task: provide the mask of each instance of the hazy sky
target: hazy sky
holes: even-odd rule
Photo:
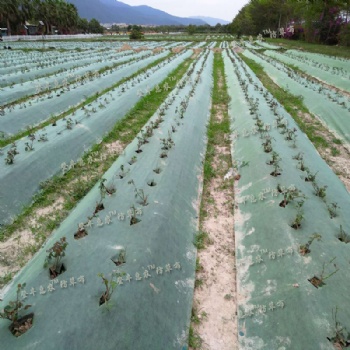
[[[147,5],[160,10],[167,12],[172,15],[183,17],[196,16],[206,16],[223,19],[229,21],[231,21],[242,7],[250,0],[120,0],[120,1],[133,6],[138,5]]]

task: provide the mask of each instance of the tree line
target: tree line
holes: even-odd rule
[[[51,34],[53,27],[60,33],[64,34],[80,32],[103,33],[103,28],[96,19],[88,20],[79,17],[77,9],[74,4],[68,3],[64,0],[0,0],[0,27],[8,29],[8,35],[15,34],[26,34],[27,29],[26,22],[37,25],[36,34]]]
[[[231,32],[239,35],[258,35],[280,37],[304,40],[308,42],[320,43],[332,45],[338,44],[350,46],[350,0],[250,0],[240,11],[229,26]]]

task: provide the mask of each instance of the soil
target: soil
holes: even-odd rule
[[[321,286],[325,285],[325,283],[321,281],[318,277],[315,276],[310,279],[308,281],[317,288],[319,287],[323,287]]]
[[[104,305],[102,304],[107,303],[105,302],[109,300],[107,298],[107,294],[105,291],[100,298],[99,301],[99,306]]]
[[[74,235],[74,239],[79,239],[83,238],[88,235],[87,231],[84,229],[78,229],[78,230]]]
[[[58,268],[54,269],[56,268],[50,267],[49,270],[50,279],[55,279],[56,277],[60,275],[66,271],[66,269],[64,265],[65,264],[61,264]]]
[[[96,206],[94,213],[95,214],[99,212],[100,211],[104,210],[104,206],[103,203],[98,203]]]
[[[139,223],[141,220],[135,217],[131,217],[130,221],[130,225],[133,225]]]
[[[225,176],[230,170],[231,155],[228,135],[225,135],[222,141],[214,147],[214,157],[211,165],[216,175],[212,180],[203,194],[202,202],[203,207],[202,211],[206,213],[201,219],[201,231],[208,233],[208,243],[204,249],[198,251],[197,257],[201,268],[197,273],[196,280],[202,280],[201,287],[195,288],[194,292],[193,315],[200,321],[196,324],[192,323],[195,332],[202,340],[202,350],[235,350],[238,346],[236,294],[235,253],[234,219],[233,212],[234,195],[233,184],[234,180],[232,176],[225,178]],[[214,122],[221,122],[224,118],[225,105],[218,105],[216,111]],[[223,76],[217,84],[223,87]]]
[[[9,328],[11,332],[14,336],[18,337],[27,332],[32,326],[33,325],[34,313],[33,313],[26,315],[14,322],[9,326]]]

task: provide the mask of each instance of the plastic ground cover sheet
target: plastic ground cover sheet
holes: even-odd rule
[[[276,118],[266,101],[275,102],[248,67],[245,72],[237,57],[231,51],[229,55],[234,58],[234,65],[225,53],[225,65],[229,92],[232,99],[229,110],[232,121],[232,143],[233,160],[238,166],[241,177],[235,186],[235,224],[238,315],[238,327],[239,349],[261,350],[318,349],[335,349],[331,341],[335,334],[335,321],[332,315],[338,306],[337,321],[343,327],[350,329],[350,311],[348,293],[350,284],[349,257],[350,246],[340,241],[337,236],[341,224],[345,231],[350,232],[350,219],[347,213],[350,203],[350,197],[343,184],[320,157],[311,143],[281,106],[277,108],[278,115],[288,124],[288,129],[296,129],[297,137],[294,149],[293,142],[285,140],[285,135],[280,134],[281,129],[273,126]],[[305,195],[303,209],[304,218],[298,230],[291,227],[297,212],[297,202],[303,198],[291,200],[284,208],[279,205],[284,199],[277,189],[278,183],[285,190],[297,189]],[[325,201],[316,195],[310,182],[305,181],[306,173],[294,157],[302,151],[305,164],[313,173],[317,172],[316,182],[320,186],[328,185]],[[272,176],[273,166],[267,164],[272,158],[272,152],[266,154],[261,144],[267,140],[264,136],[271,137],[273,150],[280,155],[280,175],[276,177]],[[266,131],[261,134],[257,131],[255,112],[250,115],[250,102],[259,104],[256,112],[263,123]],[[310,252],[303,256],[299,252],[300,246],[306,244],[314,233],[321,234],[321,241],[315,239],[309,247]],[[340,207],[335,218],[331,219],[327,206],[336,201]],[[314,277],[322,278],[325,284],[317,288],[308,281]],[[242,78],[240,85],[235,69]],[[247,100],[242,88],[247,91]],[[250,75],[250,82],[246,72]]]
[[[206,62],[194,94],[190,93],[197,73],[205,59],[203,55],[182,90],[168,98],[164,121],[149,139],[149,143],[143,146],[143,152],[137,155],[137,140],[130,144],[104,176],[108,182],[115,182],[117,193],[103,199],[105,209],[92,219],[92,226],[87,228],[88,235],[79,240],[72,239],[78,224],[85,221],[91,215],[100,196],[97,186],[83,199],[43,248],[19,274],[5,293],[4,303],[13,297],[17,283],[26,281],[27,302],[32,304],[31,310],[34,314],[34,326],[25,334],[16,339],[9,331],[7,322],[0,320],[1,345],[6,349],[44,349],[49,350],[108,349],[143,350],[186,349],[194,285],[196,252],[192,242],[197,229],[198,199],[203,156],[205,149],[206,126],[209,115],[213,53],[207,51]],[[68,245],[63,262],[67,269],[56,281],[51,281],[54,291],[46,290],[49,283],[48,271],[43,268],[45,250],[62,236],[67,237]],[[104,290],[101,280],[97,275],[100,271],[107,276],[116,268],[126,273],[111,298],[109,312],[104,304],[99,308],[99,299]],[[169,151],[167,158],[161,159],[161,138],[166,137],[174,124],[178,130],[171,135],[175,144]],[[148,196],[148,206],[140,206],[134,196],[134,186],[127,183],[132,179],[138,188],[142,188]],[[127,212],[132,204],[136,205],[140,222],[131,226]],[[117,268],[111,260],[123,247],[126,251],[126,262]],[[179,118],[180,103],[191,95],[183,120]],[[115,178],[123,164],[129,171],[126,177],[121,180]],[[132,166],[127,164],[136,153],[138,159]],[[146,184],[152,179],[157,185],[150,187]],[[162,170],[158,175],[152,171],[159,166]],[[38,292],[34,296],[29,294],[32,287]],[[40,294],[40,285],[45,289],[46,294]],[[152,119],[153,123],[158,116],[157,112]]]
[[[19,154],[15,158],[14,164],[8,165],[4,163],[8,151],[12,145],[2,148],[3,154],[0,158],[1,165],[0,170],[0,223],[4,224],[10,217],[19,213],[24,205],[29,204],[33,195],[39,190],[39,184],[61,171],[62,163],[70,164],[72,160],[76,162],[83,154],[88,149],[104,137],[118,120],[122,119],[129,109],[139,100],[141,96],[161,82],[166,76],[188,57],[192,54],[192,50],[188,50],[150,69],[146,78],[146,73],[142,73],[131,82],[126,83],[98,99],[91,105],[89,114],[80,109],[74,115],[70,115],[64,120],[59,120],[56,126],[49,126],[37,133],[38,137],[43,134],[47,135],[48,142],[35,142],[33,151],[26,152],[24,147],[29,138],[24,138],[16,142]],[[155,60],[155,57],[150,57],[143,62],[150,63]],[[67,129],[67,123],[70,118],[72,124],[71,129]],[[90,112],[94,107],[97,113]]]
[[[84,83],[78,82],[48,93],[40,98],[34,97],[28,101],[16,105],[11,108],[11,112],[8,107],[4,111],[5,115],[0,118],[0,131],[5,137],[11,135],[15,134],[25,129],[29,126],[33,126],[48,119],[52,116],[58,115],[73,106],[85,100],[87,96],[93,96],[94,94],[112,86],[122,79],[134,73],[143,67],[150,63],[150,59],[144,60],[152,54],[143,52],[138,54],[121,58],[120,63],[121,65],[101,75],[86,78]],[[155,60],[166,56],[168,52],[164,51],[154,56]]]
[[[339,97],[333,92],[315,83],[311,84],[304,79],[294,79],[288,76],[287,72],[280,70],[283,69],[277,61],[275,66],[248,50],[246,50],[242,53],[248,58],[252,59],[263,67],[265,71],[274,82],[281,87],[287,90],[294,95],[298,96],[302,96],[304,103],[309,110],[311,112],[320,118],[329,129],[346,143],[350,144],[350,106],[347,97]],[[318,93],[317,86],[323,90],[322,94]],[[343,101],[344,105],[343,107],[335,101]],[[324,94],[332,96],[329,98]]]
[[[0,74],[4,77],[1,81],[2,87],[9,85],[21,83],[28,81],[32,81],[39,78],[68,71],[72,72],[82,66],[94,65],[100,63],[109,64],[117,58],[122,56],[128,53],[132,53],[132,50],[142,47],[140,43],[136,43],[128,50],[119,52],[121,45],[118,46],[95,50],[87,50],[80,52],[64,52],[64,53],[55,51],[54,53],[49,52],[42,53],[34,56],[32,52],[25,55],[30,57],[29,62],[23,65],[12,67],[12,65],[7,65],[6,68],[0,68]],[[153,43],[146,49],[151,51],[155,44]],[[16,61],[21,62],[23,58]],[[5,52],[5,54],[10,51]]]
[[[48,76],[39,78],[32,81],[27,81],[23,83],[18,83],[12,86],[8,86],[3,88],[1,92],[1,104],[6,104],[17,100],[24,97],[31,96],[45,89],[53,88],[57,85],[59,86],[65,83],[74,82],[78,76],[80,77],[88,72],[95,71],[100,69],[106,66],[106,62],[110,65],[118,62],[123,53],[114,53],[108,61],[96,62],[91,63],[87,65],[80,65],[76,67],[61,73],[54,73]]]
[[[284,54],[278,52],[266,50],[265,54],[286,63],[295,65],[306,73],[319,79],[329,84],[344,90],[350,92],[349,74],[345,74],[337,75],[333,74],[329,71],[326,71],[317,67],[312,66],[299,60],[292,58]],[[350,60],[346,71],[350,71]],[[329,60],[332,61],[332,59]]]

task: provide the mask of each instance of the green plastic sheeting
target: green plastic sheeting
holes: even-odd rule
[[[140,98],[140,91],[144,94],[158,84],[173,70],[191,54],[192,50],[188,50],[150,69],[148,73],[142,73],[131,82],[126,83],[92,103],[90,110],[94,107],[98,111],[87,116],[83,110],[77,111],[75,115],[66,116],[72,119],[74,125],[72,129],[67,130],[67,120],[59,120],[56,127],[51,125],[40,131],[36,134],[47,133],[48,142],[34,142],[34,151],[25,152],[25,142],[29,142],[27,137],[16,142],[19,153],[15,158],[14,165],[5,165],[5,159],[7,152],[11,145],[7,146],[3,149],[3,154],[0,158],[1,165],[0,170],[0,223],[5,224],[12,216],[21,212],[23,206],[29,204],[33,195],[38,192],[40,183],[60,172],[62,163],[70,164],[71,160],[76,161],[89,149],[111,130],[117,121],[121,120],[125,115]],[[143,64],[151,63],[156,58],[150,56]],[[103,99],[108,99],[108,105]]]
[[[256,44],[262,48],[265,48],[273,50],[281,49],[281,47],[276,45],[271,44],[264,42],[260,41],[256,41],[255,44]]]
[[[5,104],[12,102],[24,97],[31,96],[44,89],[49,87],[49,88],[53,89],[57,83],[60,87],[65,81],[70,82],[74,82],[76,79],[76,77],[80,77],[88,72],[95,71],[105,67],[107,64],[111,65],[118,62],[120,58],[123,54],[113,53],[115,55],[111,54],[111,58],[106,61],[97,61],[87,65],[78,66],[67,71],[62,73],[57,72],[45,77],[38,78],[33,81],[26,81],[22,83],[18,83],[13,86],[7,86],[2,89],[0,103]]]
[[[305,60],[305,63],[308,63],[309,65],[323,67],[323,69],[330,69],[332,72],[334,69],[334,74],[336,74],[338,69],[343,70],[349,74],[350,72],[350,60],[345,58],[314,53],[302,51],[292,50],[287,50],[284,54],[292,56]]]
[[[193,80],[205,58],[201,57],[184,89],[180,89],[167,100],[167,108],[163,122],[137,157],[137,162],[130,166],[126,163],[136,154],[137,140],[131,143],[104,176],[108,182],[115,182],[117,193],[104,199],[105,209],[97,214],[103,225],[99,227],[97,218],[92,219],[93,225],[85,238],[75,241],[73,235],[79,223],[84,222],[91,214],[99,198],[98,185],[83,199],[43,248],[15,279],[3,298],[5,302],[12,298],[17,283],[26,281],[28,294],[33,287],[37,292],[35,296],[29,294],[26,300],[32,304],[31,311],[35,312],[33,328],[17,339],[9,332],[6,321],[0,320],[1,345],[7,349],[43,349],[47,350],[84,349],[118,349],[143,350],[186,349],[194,285],[196,253],[192,242],[197,227],[199,178],[202,171],[202,155],[205,150],[206,124],[209,116],[213,52],[206,52],[209,56],[194,94],[190,99],[183,120],[175,109],[189,96]],[[133,277],[129,282],[123,276],[123,282],[113,294],[109,311],[103,306],[99,307],[98,302],[103,290],[101,279],[96,275],[101,272],[108,276],[115,267],[111,259],[122,247],[126,248],[126,263],[117,268]],[[46,289],[49,283],[48,272],[42,267],[45,256],[45,250],[62,236],[66,236],[69,244],[63,261],[67,269],[59,278],[59,283],[53,283],[55,291],[50,292]],[[172,125],[177,125],[177,131],[172,135],[175,146],[168,152],[168,158],[160,159],[161,147],[160,138],[167,136]],[[136,203],[133,186],[127,183],[131,180],[148,195],[148,205],[143,207]],[[142,208],[142,215],[137,215],[141,222],[130,226],[126,213],[132,204]],[[122,164],[130,169],[127,176],[119,181],[116,177]],[[147,183],[151,178],[158,184],[150,188]],[[162,170],[160,174],[154,174],[153,169],[160,166]],[[40,285],[45,288],[46,295],[39,295]],[[67,282],[67,288],[61,287],[62,280]],[[125,220],[119,219],[121,213],[125,213]],[[111,222],[106,224],[106,216],[111,217]],[[136,281],[136,273],[140,274],[141,280]],[[152,121],[159,116],[157,112]]]
[[[335,75],[330,72],[325,71],[317,67],[310,66],[310,65],[295,59],[291,58],[284,54],[273,51],[266,51],[265,54],[269,56],[277,59],[289,64],[293,64],[308,74],[336,87],[343,89],[350,92],[349,75]]]
[[[149,64],[149,60],[144,59],[151,55],[149,53],[141,53],[131,56],[127,56],[120,59],[121,65],[98,77],[87,80],[86,84],[77,83],[69,86],[70,92],[65,88],[57,90],[57,93],[51,92],[43,96],[39,99],[34,97],[30,100],[12,107],[11,111],[7,108],[4,115],[0,119],[0,131],[6,136],[12,135],[24,130],[29,126],[37,125],[55,115],[58,115],[75,105],[85,100],[87,96],[92,96],[97,93],[116,84],[120,80],[130,75]],[[158,59],[166,56],[167,52],[165,51],[154,56],[153,59]]]
[[[346,143],[350,144],[350,109],[344,108],[335,102],[319,94],[314,84],[309,84],[304,80],[296,81],[290,77],[289,77],[287,73],[280,70],[250,51],[246,50],[243,54],[247,57],[262,65],[265,71],[274,82],[281,87],[288,90],[294,95],[303,97],[303,102],[309,110],[311,112],[317,116],[341,139]],[[347,99],[343,98],[344,103],[348,106]],[[334,98],[336,98],[334,92],[329,92],[329,94],[334,94]],[[326,94],[328,89],[323,88]]]
[[[238,327],[239,349],[272,349],[276,350],[301,349],[335,349],[329,339],[335,336],[334,319],[332,319],[332,310],[339,306],[337,320],[345,328],[350,329],[350,311],[348,293],[350,283],[349,258],[350,246],[339,241],[337,236],[341,224],[346,232],[350,232],[350,217],[346,214],[350,203],[349,194],[341,182],[319,155],[309,140],[299,129],[289,114],[277,102],[277,113],[288,122],[288,128],[297,130],[296,147],[282,135],[274,125],[275,117],[265,99],[276,102],[264,88],[253,73],[232,51],[224,54],[227,79],[231,100],[229,111],[232,120],[233,160],[237,164],[250,163],[238,170],[241,176],[235,187],[236,197],[235,221],[238,316]],[[281,175],[275,177],[269,174],[274,170],[272,166],[267,164],[271,159],[271,153],[265,153],[262,146],[264,140],[256,130],[255,121],[250,113],[248,101],[245,97],[235,71],[240,74],[243,83],[247,83],[247,98],[254,103],[258,101],[257,113],[267,128],[267,133],[272,139],[273,150],[277,152],[281,158]],[[296,215],[296,204],[290,203],[284,208],[278,206],[283,198],[276,190],[278,184],[287,188],[294,187],[305,193],[304,218],[299,229],[295,230],[290,226]],[[316,196],[310,182],[305,182],[306,173],[297,168],[298,161],[292,158],[300,152],[303,152],[305,165],[313,173],[318,172],[316,179],[319,186],[328,186],[325,202]],[[331,261],[335,256],[335,260],[325,270],[325,275],[339,268],[338,272],[325,281],[325,286],[316,288],[307,280],[321,275],[323,264]],[[313,242],[310,247],[311,252],[305,256],[299,255],[299,246],[305,244],[313,233],[322,234],[322,240]],[[333,202],[337,202],[340,207],[337,217],[331,219],[327,207]],[[234,58],[234,64],[227,56]]]

